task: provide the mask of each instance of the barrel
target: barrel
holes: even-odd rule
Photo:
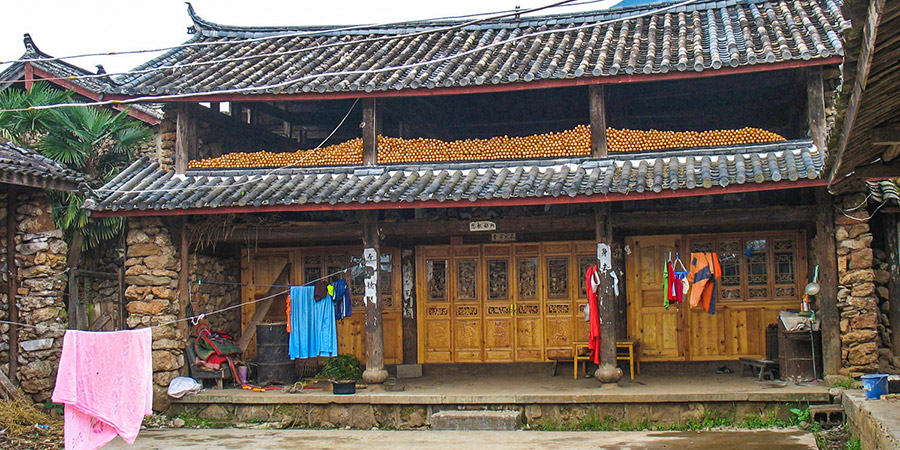
[[[286,329],[286,323],[264,323],[258,324],[256,333],[257,341],[257,382],[262,385],[281,384],[288,384],[294,382],[294,365],[289,356],[289,335]]]

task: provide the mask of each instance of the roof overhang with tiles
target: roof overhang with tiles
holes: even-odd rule
[[[12,185],[43,189],[49,189],[68,192],[81,190],[86,182],[85,177],[80,173],[67,168],[55,161],[41,155],[32,150],[19,147],[10,143],[0,144],[0,184]]]
[[[599,159],[585,157],[550,160],[508,161],[280,169],[189,170],[183,176],[160,168],[158,163],[142,158],[97,191],[98,195],[84,204],[96,216],[147,216],[296,211],[431,208],[535,205],[640,200],[822,186],[823,156],[808,139],[769,144],[620,155]]]
[[[110,88],[108,99],[157,98],[161,101],[296,100],[306,99],[436,95],[689,78],[833,64],[839,64],[843,53],[839,33],[849,26],[841,14],[840,0],[782,1],[752,0],[674,2],[552,16],[499,18],[478,22],[415,22],[378,26],[332,27],[242,27],[220,25],[201,19],[189,5],[194,37],[182,46],[148,62]]]

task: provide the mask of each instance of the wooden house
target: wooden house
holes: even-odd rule
[[[641,361],[722,361],[765,356],[765,331],[783,309],[799,309],[804,290],[817,264],[823,289],[815,301],[823,323],[826,374],[868,369],[871,361],[840,352],[834,209],[824,172],[827,111],[834,107],[830,93],[843,53],[840,34],[847,26],[838,1],[725,0],[658,4],[596,12],[348,27],[234,27],[208,22],[190,10],[193,37],[184,45],[142,65],[106,98],[167,103],[161,131],[172,158],[142,158],[97,192],[90,206],[94,215],[129,217],[127,277],[132,327],[186,314],[219,309],[226,294],[231,304],[251,302],[272,292],[268,285],[301,284],[360,264],[364,248],[377,249],[378,291],[368,293],[362,276],[351,277],[354,315],[339,324],[339,347],[366,360],[368,381],[383,379],[383,364],[540,362],[569,357],[587,339],[585,270],[598,261],[598,243],[609,244],[615,277],[606,272],[601,295],[604,341],[635,340]],[[723,269],[715,315],[690,306],[664,308],[662,273],[667,260],[679,258],[687,267],[692,252],[717,252]],[[257,320],[284,320],[284,299],[247,304],[220,324],[246,334]],[[206,280],[235,283],[211,295]],[[179,366],[174,360],[156,369],[171,372]]]

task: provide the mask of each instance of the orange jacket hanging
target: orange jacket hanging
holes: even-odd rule
[[[701,306],[710,314],[715,314],[715,299],[716,280],[721,277],[721,269],[718,258],[716,253],[707,252],[705,253],[691,253],[691,260],[690,271],[688,275],[688,279],[692,284],[690,295],[690,303],[691,307]]]

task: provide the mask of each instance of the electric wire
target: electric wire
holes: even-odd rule
[[[647,10],[636,14],[564,28],[557,28],[527,33],[502,40],[489,43],[461,52],[434,59],[418,61],[400,65],[375,68],[315,73],[277,83],[254,86],[172,94],[138,96],[124,99],[104,100],[89,102],[78,102],[31,106],[26,108],[4,109],[0,112],[16,112],[51,109],[66,107],[76,107],[118,105],[125,105],[135,103],[157,103],[164,100],[174,100],[224,94],[246,93],[284,87],[301,82],[322,77],[335,77],[353,75],[367,75],[402,70],[449,61],[528,38],[550,34],[561,33],[620,22],[644,17],[695,3],[701,0],[686,0],[681,2],[665,5],[653,10]],[[355,45],[360,41],[352,41],[338,45]],[[410,35],[390,36],[391,40]],[[265,56],[259,55],[251,58],[260,58]],[[305,51],[304,48],[292,51]],[[223,62],[228,61],[224,59],[216,62]]]

